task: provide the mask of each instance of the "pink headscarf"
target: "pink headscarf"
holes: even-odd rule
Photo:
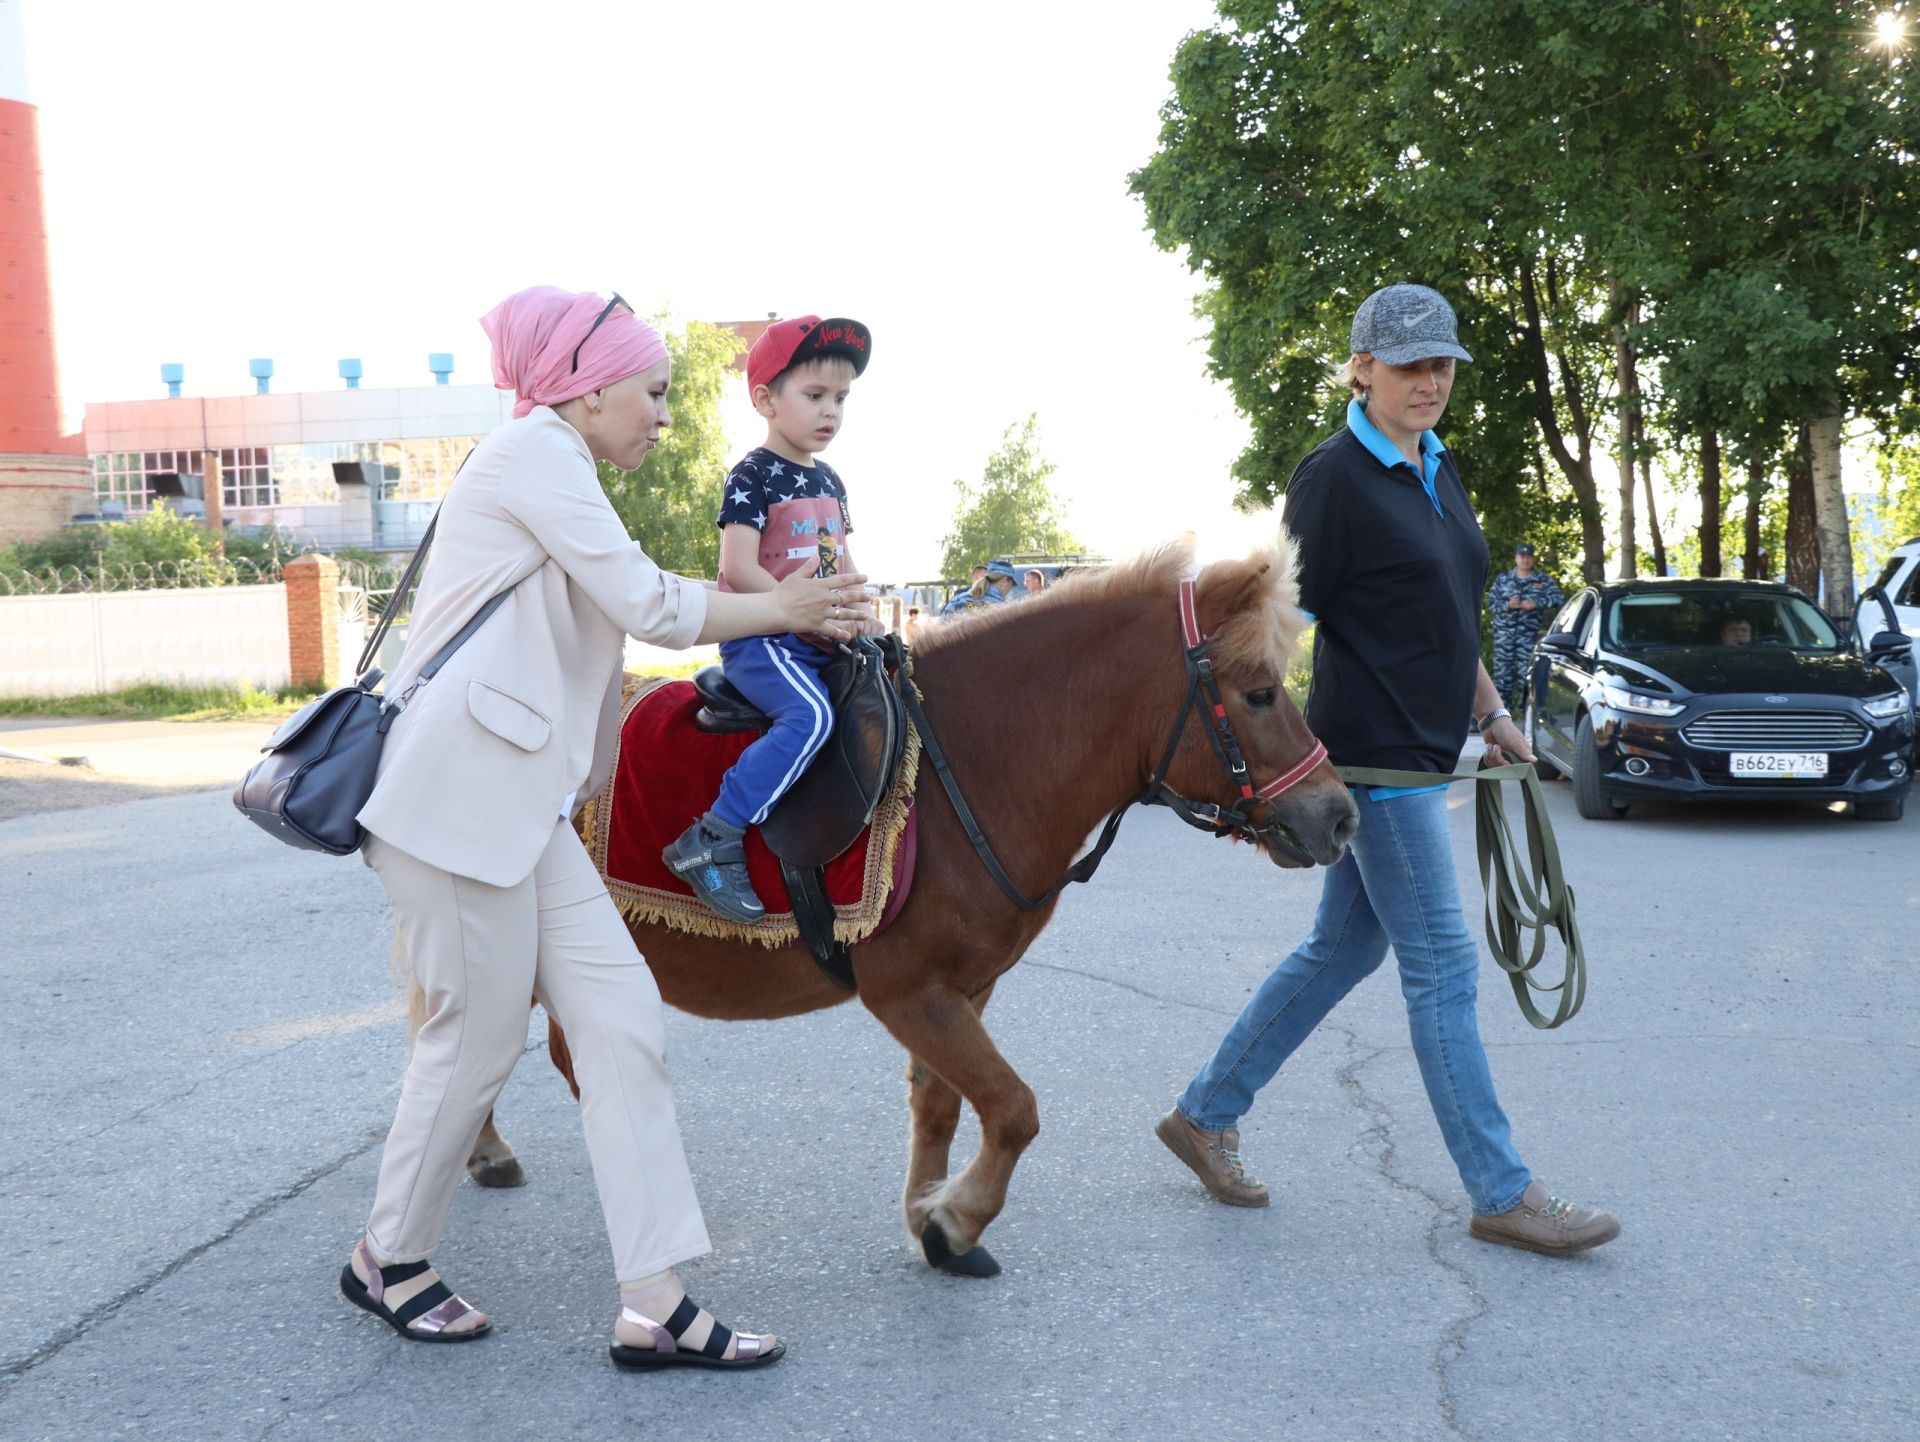
[[[543,285],[514,293],[479,321],[491,340],[495,387],[517,393],[513,417],[523,417],[537,405],[556,405],[648,369],[668,356],[664,342],[649,324],[618,306],[595,328],[594,323],[608,303],[593,292],[572,293]],[[575,348],[581,346],[577,371],[570,369]]]

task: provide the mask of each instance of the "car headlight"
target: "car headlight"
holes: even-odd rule
[[[1883,696],[1872,698],[1863,702],[1863,706],[1868,715],[1880,719],[1896,717],[1909,709],[1911,705],[1906,692],[1900,691]]]
[[[1606,704],[1616,709],[1643,714],[1661,716],[1672,716],[1682,712],[1685,703],[1632,691],[1625,688],[1605,683],[1602,687],[1602,697]]]

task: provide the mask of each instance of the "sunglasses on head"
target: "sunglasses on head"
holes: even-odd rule
[[[613,311],[616,306],[625,306],[631,313],[632,307],[616,292],[599,314],[580,343],[572,353],[570,373],[577,373],[579,354],[585,343]]]

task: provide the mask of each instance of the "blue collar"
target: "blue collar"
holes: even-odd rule
[[[1369,419],[1365,408],[1357,397],[1349,401],[1346,418],[1347,427],[1373,457],[1390,470],[1399,467],[1413,470],[1412,466],[1398,450]],[[1437,513],[1444,516],[1445,512],[1437,496],[1435,481],[1446,448],[1433,431],[1429,430],[1421,433],[1422,468],[1419,478]]]

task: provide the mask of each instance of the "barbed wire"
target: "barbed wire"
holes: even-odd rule
[[[178,589],[216,586],[272,584],[283,579],[278,562],[260,563],[245,559],[196,559],[86,567],[71,565],[26,572],[0,572],[0,595],[50,595],[154,589]]]
[[[283,581],[283,563],[297,558],[291,555],[258,561],[246,558],[205,558],[111,565],[66,565],[29,571],[0,570],[0,596],[72,594],[243,585],[275,584]],[[370,593],[377,597],[393,591],[401,569],[388,563],[336,557],[341,588]]]

